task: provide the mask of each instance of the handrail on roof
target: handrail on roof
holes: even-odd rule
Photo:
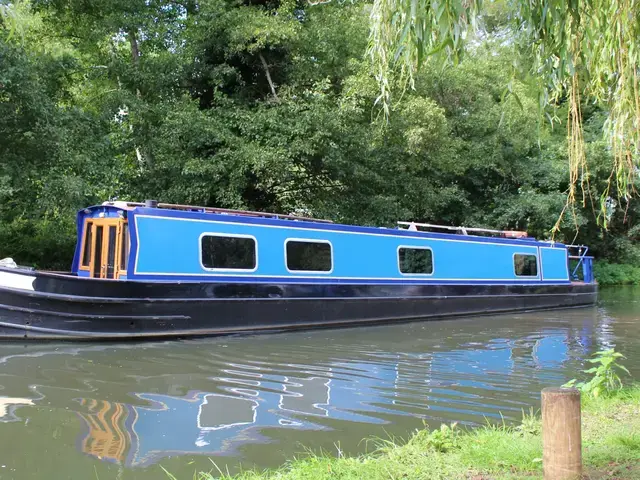
[[[583,249],[585,250],[585,255],[589,248],[589,247],[585,245],[578,245],[570,244],[572,245],[567,245],[567,249],[578,249],[579,254],[581,254]]]
[[[468,232],[483,233],[491,233],[500,235],[507,238],[527,238],[528,236],[527,232],[521,231],[498,230],[472,227],[459,227],[424,223],[412,222],[398,221],[397,224],[403,226],[407,226],[407,229],[417,231],[419,227],[422,228],[441,229],[453,231],[464,235],[468,235]]]
[[[584,245],[568,245],[567,248],[569,250],[574,249],[578,249],[578,255],[569,255],[568,258],[571,259],[578,260],[578,261],[572,273],[572,278],[576,278],[578,270],[582,266],[584,272],[584,264],[588,262],[592,263],[586,259],[593,259],[593,257],[586,256],[589,250],[589,247]],[[590,270],[591,266],[589,265],[588,269]]]
[[[161,203],[157,203],[157,208],[166,209],[186,211],[196,210],[208,213],[230,214],[243,216],[258,217],[270,217],[280,219],[309,221],[323,223],[334,223],[330,220],[293,215],[287,215],[274,213],[228,209],[220,208],[177,204]],[[107,205],[118,206],[118,204],[130,207],[145,207],[146,203],[132,202],[118,202],[104,202],[103,205]]]

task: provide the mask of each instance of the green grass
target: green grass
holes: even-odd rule
[[[408,441],[388,440],[369,441],[370,452],[361,456],[336,458],[325,454],[306,453],[277,470],[248,471],[232,476],[215,469],[208,473],[202,473],[193,477],[199,480],[218,478],[238,480],[340,480],[363,479],[371,480],[416,479],[471,479],[476,480],[542,478],[542,460],[541,421],[533,412],[523,414],[522,424],[513,426],[501,424],[468,430],[448,425],[433,431],[417,430]],[[624,389],[611,397],[583,400],[583,461],[591,479],[609,478],[628,479],[640,479],[640,385]]]

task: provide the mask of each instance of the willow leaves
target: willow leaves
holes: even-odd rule
[[[634,185],[637,181],[640,143],[640,90],[638,78],[640,63],[640,2],[636,0],[514,0],[488,2],[484,6],[481,0],[375,0],[372,7],[369,51],[380,88],[378,102],[388,116],[393,86],[412,86],[416,71],[428,60],[436,58],[448,64],[457,64],[465,48],[465,42],[472,33],[477,40],[485,33],[480,27],[487,6],[504,10],[509,21],[510,40],[518,44],[521,54],[532,58],[532,72],[539,80],[541,113],[568,101],[567,135],[572,187],[568,191],[569,204],[574,203],[577,184],[583,187],[588,180],[583,143],[580,104],[587,99],[607,108],[608,116],[603,132],[611,148],[612,158],[611,177],[601,196],[601,220],[607,225],[606,205],[614,189],[619,198],[627,200],[635,193]]]

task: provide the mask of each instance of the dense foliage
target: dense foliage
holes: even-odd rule
[[[539,107],[543,109],[566,101],[569,106],[564,117],[567,123],[570,172],[568,203],[574,205],[578,186],[585,191],[587,161],[584,146],[581,101],[583,95],[607,107],[607,120],[601,129],[612,151],[610,167],[611,174],[598,203],[602,225],[607,225],[608,198],[615,184],[619,198],[628,201],[636,192],[635,186],[640,158],[640,85],[638,79],[640,64],[640,2],[633,0],[408,0],[373,0],[369,52],[372,58],[381,93],[379,99],[387,114],[393,83],[393,72],[412,83],[419,66],[437,55],[449,63],[458,62],[463,54],[466,40],[474,34],[485,35],[488,29],[495,28],[494,16],[509,20],[496,24],[509,42],[520,45],[531,61],[524,63],[539,82]],[[522,67],[516,59],[514,67]]]
[[[386,123],[374,106],[380,89],[366,53],[371,5],[362,3],[312,5],[300,0],[32,0],[31,4],[11,4],[20,15],[6,16],[0,34],[0,257],[11,256],[20,262],[61,269],[69,267],[75,241],[75,210],[112,198],[141,201],[148,197],[169,202],[311,214],[346,222],[392,226],[398,219],[528,230],[532,234],[546,239],[564,206],[569,183],[566,125],[555,127],[539,122],[537,80],[525,74],[511,75],[514,56],[528,62],[497,28],[475,43],[455,70],[429,66],[415,77],[415,88],[392,104],[392,122]],[[587,207],[567,214],[557,238],[572,242],[579,224],[578,242],[588,242],[597,254],[618,262],[638,262],[640,250],[635,250],[637,206],[608,202],[609,232],[599,229],[587,194]],[[595,205],[610,176],[611,153],[601,134],[608,111],[586,103],[581,110],[590,176],[589,189]],[[567,101],[558,103],[558,118],[566,118]],[[516,95],[503,97],[506,84]]]
[[[595,264],[594,269],[594,274],[600,286],[627,285],[640,285],[640,267],[634,264],[622,264],[610,263],[606,261],[600,261]]]

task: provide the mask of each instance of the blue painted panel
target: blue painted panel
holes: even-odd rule
[[[82,239],[84,235],[83,223],[84,221],[84,214],[81,210],[76,217],[76,222],[77,236],[76,243],[73,260],[72,261],[71,272],[77,274],[79,273],[80,251],[82,247]]]
[[[135,271],[136,275],[196,276],[207,275],[255,278],[266,277],[344,279],[414,280],[529,281],[539,279],[535,277],[515,277],[513,258],[514,253],[537,254],[537,245],[524,242],[505,243],[490,243],[485,238],[481,241],[443,238],[426,238],[422,235],[411,236],[402,231],[402,235],[396,235],[395,231],[387,229],[371,230],[375,233],[367,233],[269,225],[184,219],[134,214],[138,248]],[[252,273],[233,271],[211,271],[201,267],[199,250],[200,236],[207,232],[255,236],[258,241],[258,269]],[[333,245],[334,267],[331,274],[287,272],[284,259],[284,243],[287,238],[297,238],[327,240]],[[403,275],[399,273],[397,252],[399,246],[429,247],[433,250],[434,266],[433,275]]]
[[[565,246],[560,247],[540,247],[540,251],[542,259],[542,275],[544,280],[569,280],[568,263],[567,250]]]
[[[394,229],[382,227],[368,227],[340,224],[295,220],[285,220],[273,218],[243,216],[239,215],[206,213],[191,211],[170,210],[155,208],[136,207],[132,213],[148,216],[178,218],[185,220],[221,221],[231,223],[259,225],[328,231],[362,233],[375,235],[380,234],[390,234],[409,237],[459,240],[462,235],[456,234],[416,231],[412,231],[405,229]],[[531,237],[520,239],[513,239],[476,236],[473,240],[479,243],[493,243],[514,245],[539,246],[548,246],[550,242],[540,242]],[[555,245],[562,246],[557,242]]]

